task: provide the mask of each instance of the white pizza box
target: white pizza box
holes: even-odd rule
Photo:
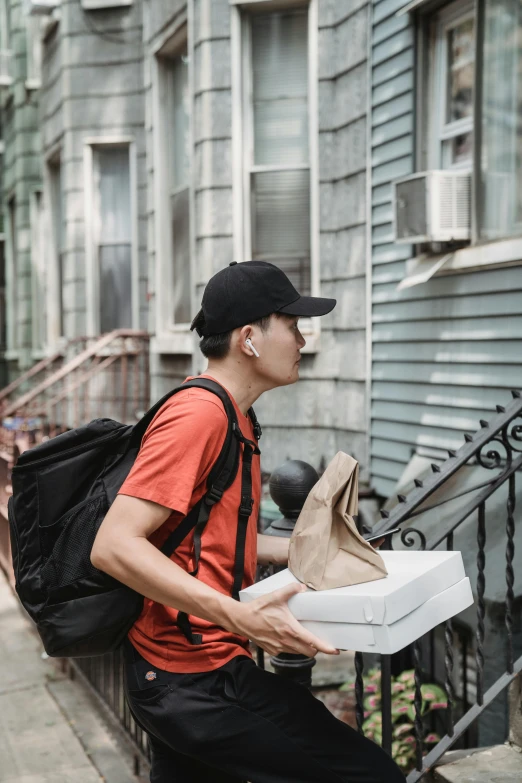
[[[311,621],[381,625],[390,625],[409,614],[435,596],[464,579],[465,575],[461,553],[457,551],[382,551],[381,554],[389,574],[384,578],[346,587],[320,591],[310,589],[294,596],[289,600],[288,607],[299,621]],[[289,570],[286,569],[239,592],[241,601],[249,601],[298,581]]]
[[[454,616],[474,603],[469,579],[465,578],[433,597],[408,614],[390,625],[377,625],[356,623],[304,621],[303,626],[319,638],[342,650],[388,654],[397,652],[421,637],[436,626]]]

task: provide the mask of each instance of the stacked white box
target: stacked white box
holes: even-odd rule
[[[466,577],[460,552],[429,551],[425,552],[381,551],[389,575],[382,579],[332,590],[314,591],[310,589],[291,598],[288,605],[293,614],[310,631],[339,648],[364,652],[393,653],[409,644],[437,625],[462,611],[474,602],[469,581]],[[242,601],[250,601],[298,580],[287,569],[242,591],[239,596]]]

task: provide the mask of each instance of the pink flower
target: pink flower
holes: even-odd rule
[[[431,704],[431,708],[433,709],[442,708],[446,708],[447,706],[447,702],[435,702]]]
[[[415,699],[415,695],[414,693],[410,693],[406,695],[406,698],[411,701],[413,701]]]
[[[405,738],[404,737],[403,742],[410,744],[416,743],[415,742],[415,738],[411,736],[409,736]]]
[[[425,738],[425,742],[428,743],[435,743],[439,741],[439,737],[435,734],[430,734]]]
[[[366,687],[366,691],[369,693],[376,693],[378,689],[376,685],[371,684]]]
[[[370,707],[377,707],[378,705],[378,698],[377,696],[373,696],[368,699],[368,703]]]
[[[409,709],[407,705],[406,705],[399,707],[397,710],[398,713],[403,713],[407,711]]]
[[[436,698],[434,693],[430,692],[427,692],[423,694],[425,699],[432,699]]]
[[[369,711],[365,711],[364,714],[364,718],[366,718],[372,713]]]

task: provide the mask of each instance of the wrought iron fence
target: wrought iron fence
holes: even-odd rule
[[[519,391],[512,391],[513,401],[505,407],[499,405],[491,421],[481,421],[479,430],[473,435],[465,433],[464,444],[458,451],[449,450],[446,462],[432,464],[429,475],[414,478],[412,492],[398,495],[396,507],[380,511],[384,519],[373,529],[377,534],[398,526],[405,528],[393,540],[393,547],[424,550],[462,548],[462,542],[470,543],[470,525],[476,526],[475,575],[476,621],[474,631],[474,667],[470,667],[469,654],[470,637],[457,643],[454,621],[444,623],[443,684],[447,697],[444,737],[424,756],[425,723],[422,717],[422,699],[421,686],[427,674],[435,675],[437,659],[426,662],[426,649],[433,645],[435,631],[411,645],[411,655],[415,676],[414,723],[416,746],[416,765],[407,778],[408,783],[416,783],[434,766],[444,753],[468,733],[497,697],[506,693],[508,686],[522,669],[522,638],[514,636],[515,610],[514,574],[516,477],[522,466],[522,399]],[[485,665],[485,651],[488,644],[486,614],[486,572],[489,532],[497,545],[501,524],[505,542],[503,576],[505,582],[503,616],[505,651],[505,670],[492,679]],[[382,745],[389,753],[392,749],[392,725],[391,656],[381,656],[382,722]],[[356,712],[359,731],[364,729],[364,660],[362,654],[356,653]],[[500,516],[498,501],[493,519],[488,517],[488,505],[499,496],[504,507],[503,520]],[[460,677],[461,698],[457,698],[456,688],[457,654],[462,670]],[[474,701],[470,704],[470,671],[474,679]],[[469,576],[470,548],[463,551]],[[465,526],[466,533],[455,548],[456,539]],[[500,632],[497,625],[494,637]],[[486,678],[492,682],[486,687]],[[520,604],[516,610],[520,615]]]
[[[465,556],[467,575],[471,577],[469,531],[474,528],[476,549],[472,554],[475,570],[475,624],[464,623],[458,618],[448,621],[394,656],[380,655],[381,689],[382,747],[392,754],[392,672],[400,655],[400,668],[409,658],[415,673],[414,699],[416,752],[415,767],[408,775],[407,783],[416,783],[432,768],[446,751],[460,741],[467,746],[476,741],[477,722],[497,697],[505,695],[509,685],[522,669],[522,632],[515,638],[515,619],[519,623],[520,603],[516,603],[514,570],[516,477],[522,466],[522,400],[520,392],[514,390],[512,402],[505,407],[497,406],[497,412],[490,422],[483,421],[475,435],[464,434],[464,444],[458,451],[450,450],[446,462],[432,464],[428,475],[414,477],[412,491],[398,495],[396,505],[381,511],[383,520],[373,528],[377,534],[398,526],[404,529],[394,537],[392,548],[453,550],[456,544],[466,543]],[[121,652],[102,657],[76,661],[73,666],[98,694],[134,743],[137,769],[148,754],[146,736],[133,720],[123,695],[123,664]],[[502,614],[505,637],[505,670],[492,676],[484,662],[488,641],[486,615],[486,573],[488,549],[488,533],[492,528],[498,544],[500,524],[505,542],[502,573],[505,585]],[[431,751],[424,754],[426,731],[436,729],[437,716],[422,716],[422,686],[427,680],[440,682],[448,697],[442,729],[446,733]],[[355,653],[357,730],[364,733],[365,655]],[[494,519],[487,517],[492,498],[497,498]],[[469,538],[460,540],[459,533],[465,527]],[[265,665],[260,651],[257,663]],[[504,509],[501,521],[499,507]]]
[[[138,726],[131,713],[124,694],[124,669],[123,650],[121,648],[111,653],[98,657],[69,660],[70,672],[77,674],[87,687],[94,692],[112,718],[124,733],[132,745],[134,762],[134,774],[138,775],[146,770],[150,762],[150,754],[147,736],[140,726]]]

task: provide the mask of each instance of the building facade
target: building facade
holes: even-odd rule
[[[319,469],[341,448],[360,460],[362,476],[381,496],[389,497],[414,453],[438,460],[515,388],[522,386],[522,278],[517,168],[518,64],[522,47],[517,2],[402,2],[398,0],[170,0],[1,0],[0,95],[3,140],[2,167],[5,258],[0,276],[6,287],[4,378],[9,380],[74,337],[99,335],[118,327],[145,329],[151,334],[151,394],[154,399],[205,365],[189,327],[208,277],[231,261],[259,258],[278,261],[301,291],[337,297],[339,303],[331,315],[302,324],[306,340],[299,384],[267,394],[256,406],[264,426],[263,467],[268,473],[287,458],[303,458]],[[431,169],[471,170],[471,240],[446,247],[396,242],[391,184],[399,177]],[[420,281],[398,288],[416,273]]]
[[[520,3],[504,0],[433,2],[383,0],[373,3],[371,41],[372,78],[371,137],[371,177],[372,341],[371,482],[379,494],[389,497],[414,452],[435,461],[447,457],[447,450],[460,447],[464,432],[473,432],[511,397],[510,390],[522,388],[522,255],[520,154],[522,141],[520,130],[522,27]],[[395,242],[392,185],[395,179],[426,170],[470,172],[471,234],[469,241],[437,248]],[[409,283],[418,274],[418,284],[397,288],[410,276]]]
[[[151,335],[151,385],[153,398],[205,365],[189,327],[208,277],[232,260],[277,259],[301,291],[337,297],[339,304],[332,315],[302,324],[307,343],[298,386],[273,392],[257,405],[265,430],[262,467],[268,472],[289,457],[300,457],[319,467],[340,448],[357,456],[367,477],[366,244],[366,135],[369,8],[367,2],[229,2],[225,0],[192,0],[188,2],[113,2],[90,0],[43,4],[3,0],[9,24],[11,78],[1,95],[6,140],[4,210],[13,224],[13,239],[7,236],[8,317],[6,362],[11,378],[68,339],[107,332],[116,327],[145,328]],[[32,86],[27,72],[31,58],[37,62]]]

